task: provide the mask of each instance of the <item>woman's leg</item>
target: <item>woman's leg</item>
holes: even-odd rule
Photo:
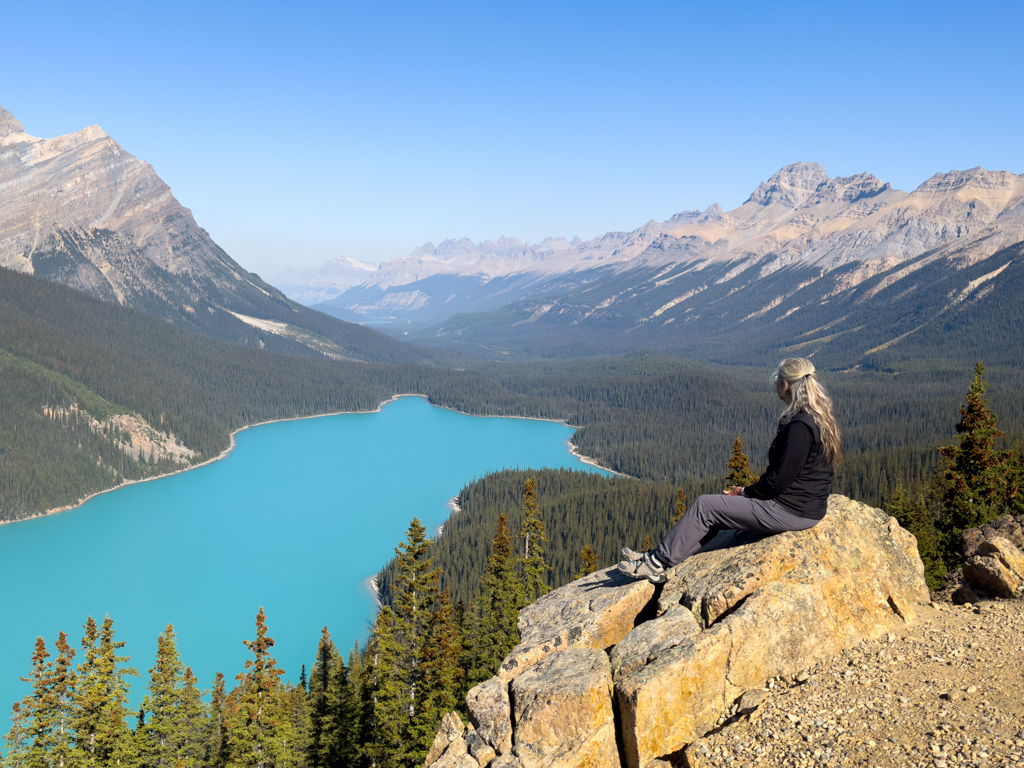
[[[798,516],[774,501],[719,494],[700,496],[690,507],[681,519],[670,531],[661,544],[652,554],[666,568],[676,565],[695,553],[720,529],[734,529],[765,534],[804,530],[812,527],[819,521]]]

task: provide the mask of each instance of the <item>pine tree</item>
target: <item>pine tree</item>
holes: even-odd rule
[[[988,385],[984,378],[984,365],[979,361],[975,368],[975,374],[967,395],[967,404],[959,406],[961,419],[957,426],[959,444],[942,447],[938,451],[945,460],[939,470],[943,491],[943,504],[950,531],[947,547],[951,559],[958,562],[960,535],[963,530],[980,526],[1004,512],[1006,497],[1006,470],[1012,452],[994,450],[995,441],[1004,434],[996,428],[997,418],[989,409],[984,394]]]
[[[309,715],[307,707],[307,693],[303,685],[299,684],[294,686],[286,685],[281,690],[282,706],[285,712],[288,728],[284,736],[283,750],[284,758],[279,765],[283,768],[305,768],[307,764],[306,758],[309,746]]]
[[[1019,440],[1016,440],[1007,464],[1006,481],[1006,503],[1007,513],[1015,516],[1024,513],[1024,454]]]
[[[408,727],[410,701],[408,683],[398,664],[403,654],[396,635],[396,618],[390,607],[384,606],[378,614],[366,653],[366,684],[364,688],[367,708],[364,726],[364,755],[373,766],[396,766],[404,763],[407,745],[405,740]]]
[[[307,753],[307,763],[310,768],[327,768],[336,764],[337,760],[338,715],[339,702],[333,699],[335,688],[333,681],[339,656],[326,625],[322,632],[310,678],[308,699],[310,723],[309,737]]]
[[[178,760],[178,752],[186,740],[180,719],[184,670],[176,645],[176,633],[170,623],[158,639],[156,662],[150,670],[149,694],[145,697],[140,714],[140,727],[136,730],[142,762],[148,768],[174,768]],[[149,714],[144,718],[143,711]]]
[[[32,670],[29,677],[19,678],[24,682],[32,683],[32,691],[22,700],[21,709],[24,724],[23,731],[25,736],[24,763],[25,768],[50,768],[51,764],[49,752],[51,746],[54,727],[54,708],[50,689],[53,664],[47,660],[50,656],[42,637],[38,637],[32,657]]]
[[[29,734],[25,714],[22,708],[22,702],[15,702],[12,707],[12,726],[10,730],[3,738],[7,746],[4,756],[0,763],[3,768],[21,768],[27,764],[28,742]]]
[[[224,768],[229,759],[227,729],[227,694],[225,688],[225,678],[222,672],[216,672],[211,696],[210,711],[210,716],[205,753],[205,764],[213,768]]]
[[[551,570],[545,559],[544,548],[547,539],[537,500],[536,483],[535,477],[525,480],[524,495],[524,516],[520,535],[524,542],[523,570],[524,574],[525,601],[528,605],[549,592],[551,588],[547,581],[547,573]]]
[[[77,685],[77,678],[73,662],[76,652],[68,643],[66,633],[60,631],[56,645],[58,654],[53,665],[49,688],[50,699],[54,708],[52,724],[50,758],[52,768],[72,768],[77,762],[78,754],[74,754],[75,730],[77,715],[75,702]]]
[[[506,656],[519,641],[517,625],[518,613],[525,603],[523,586],[518,573],[518,563],[512,545],[512,537],[507,525],[506,515],[502,512],[499,516],[485,572],[481,580],[479,631],[476,637],[471,669],[467,673],[467,681],[470,687],[493,676]]]
[[[417,766],[422,765],[439,728],[442,717],[459,706],[462,683],[462,670],[459,663],[462,650],[461,634],[450,599],[449,591],[445,589],[441,594],[430,624],[420,663],[422,673],[420,695],[415,714],[410,727],[410,763]]]
[[[728,485],[746,487],[755,483],[756,479],[752,473],[749,460],[745,453],[741,438],[738,434],[735,439],[727,466],[729,471],[728,478]]]
[[[595,552],[591,546],[588,544],[583,546],[579,555],[580,563],[580,569],[575,578],[581,578],[594,572],[597,568],[597,557]]]
[[[362,659],[357,641],[350,652],[348,665],[345,669],[345,678],[344,685],[340,687],[338,742],[338,758],[340,766],[357,766],[360,758],[363,711],[360,693],[360,688],[362,681]]]
[[[681,520],[687,509],[685,489],[679,488],[677,494],[675,512],[674,516],[670,520],[670,525],[673,526]]]
[[[135,668],[122,666],[130,657],[117,654],[126,644],[122,641],[116,641],[112,618],[106,616],[101,630],[97,630],[96,624],[91,615],[84,626],[85,632],[82,640],[83,660],[79,666],[78,717],[76,724],[77,746],[84,754],[83,766],[121,766],[127,768],[134,765],[137,759],[134,735],[125,721],[128,715],[128,683],[125,678],[130,676],[139,677]]]
[[[283,673],[270,653],[275,641],[268,636],[264,611],[261,606],[256,618],[256,640],[242,641],[254,658],[245,660],[245,672],[236,676],[239,706],[236,722],[232,723],[229,730],[229,741],[231,757],[230,765],[242,768],[271,768],[284,762],[288,757],[285,753],[286,744],[290,739],[290,726],[283,714],[280,699],[280,677]]]
[[[208,729],[210,725],[210,718],[197,685],[197,680],[190,667],[186,667],[183,675],[180,701],[177,719],[181,734],[181,739],[175,764],[176,768],[190,768],[202,764],[208,740]]]
[[[414,517],[406,533],[406,540],[395,549],[397,557],[398,569],[392,606],[395,616],[395,633],[401,649],[399,665],[414,687],[415,681],[415,667],[439,590],[439,572],[433,565],[433,558],[429,556],[430,543],[426,538],[425,529],[419,519]]]

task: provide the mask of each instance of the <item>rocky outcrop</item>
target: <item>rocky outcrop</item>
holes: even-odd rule
[[[962,550],[965,560],[964,565],[950,576],[943,591],[954,604],[975,603],[984,598],[991,597],[1011,598],[1024,595],[1024,515],[1016,516],[1004,515],[979,528],[966,530],[962,534]]]
[[[660,587],[630,580],[609,568],[559,588],[520,614],[521,642],[505,661],[498,675],[471,691],[467,700],[471,723],[461,729],[442,728],[427,766],[469,765],[462,745],[480,740],[493,750],[472,758],[477,766],[540,768],[575,766],[647,768],[679,764],[684,749],[714,728],[724,714],[756,706],[748,692],[762,688],[768,679],[799,673],[866,638],[876,638],[914,619],[918,606],[930,602],[914,537],[881,511],[839,496],[832,496],[827,517],[811,530],[762,538],[724,532],[699,553],[670,571],[669,581]]]

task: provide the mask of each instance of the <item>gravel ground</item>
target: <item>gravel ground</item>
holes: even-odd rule
[[[875,641],[865,641],[831,661],[801,673],[795,680],[771,680],[763,703],[750,715],[734,715],[713,734],[685,750],[690,768],[776,766],[926,766],[937,768],[960,766],[1011,766],[1024,768],[1024,599],[959,606],[941,602],[923,610],[916,624]]]

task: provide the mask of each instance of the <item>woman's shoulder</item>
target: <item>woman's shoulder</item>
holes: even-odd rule
[[[784,429],[791,428],[795,425],[800,425],[809,430],[814,435],[818,434],[819,428],[813,416],[805,411],[801,410],[792,416],[786,423],[780,427],[780,431]]]

